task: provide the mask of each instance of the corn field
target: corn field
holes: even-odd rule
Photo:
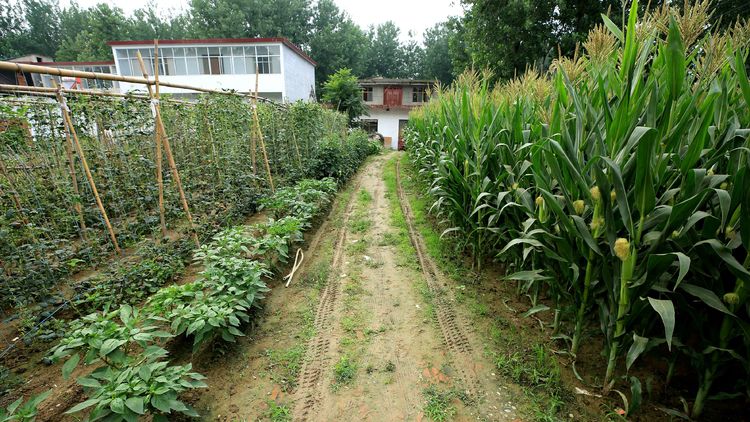
[[[676,372],[690,372],[690,396],[685,399],[685,413],[698,418],[714,399],[750,396],[750,309],[746,284],[750,282],[750,87],[747,71],[750,24],[741,21],[723,33],[707,30],[706,2],[680,10],[664,7],[647,13],[639,22],[636,0],[622,30],[605,17],[583,44],[584,54],[555,60],[547,74],[530,70],[518,79],[491,87],[486,74],[466,73],[452,86],[439,88],[430,103],[411,114],[406,146],[434,202],[431,210],[447,227],[442,236],[456,241],[472,255],[478,268],[490,260],[499,262],[507,269],[503,282],[514,282],[531,301],[531,312],[554,311],[554,333],[575,360],[584,342],[597,341],[606,361],[601,373],[579,374],[608,391],[630,382],[632,391],[641,391],[641,379],[627,376],[650,356],[665,360],[664,383],[668,385]]]

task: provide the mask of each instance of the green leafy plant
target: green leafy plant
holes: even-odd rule
[[[38,395],[30,397],[28,401],[24,402],[22,397],[12,403],[6,408],[0,407],[0,422],[33,422],[37,416],[39,404],[45,400],[50,395],[51,390]]]

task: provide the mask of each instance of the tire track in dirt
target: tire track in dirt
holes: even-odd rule
[[[460,319],[455,310],[455,304],[451,302],[450,292],[443,288],[445,284],[442,279],[442,275],[428,255],[421,234],[415,229],[413,212],[403,190],[401,182],[400,161],[396,159],[396,176],[398,197],[405,220],[407,224],[409,237],[416,252],[419,264],[430,291],[434,293],[434,304],[437,321],[446,347],[450,353],[452,363],[463,386],[466,394],[473,399],[480,399],[481,389],[481,383],[471,362],[475,362],[474,350],[467,334],[466,323]]]
[[[316,334],[308,343],[297,384],[296,399],[296,405],[294,411],[294,420],[307,420],[315,410],[321,399],[321,383],[325,369],[330,365],[332,338],[330,332],[335,322],[334,312],[336,308],[337,299],[340,295],[340,271],[345,248],[347,227],[356,199],[356,193],[361,182],[361,174],[356,180],[346,207],[343,218],[338,229],[337,241],[334,247],[333,258],[327,282],[321,293],[318,306],[316,310],[313,325]],[[316,236],[311,243],[309,250],[314,250],[321,237]],[[321,235],[327,231],[320,230]],[[325,224],[329,224],[327,219]]]

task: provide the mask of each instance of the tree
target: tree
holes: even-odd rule
[[[56,0],[23,0],[21,4],[24,11],[25,29],[23,35],[19,41],[18,49],[30,53],[36,53],[50,56],[54,56],[57,47],[60,43],[60,11]]]
[[[310,37],[310,23],[312,19],[312,10],[310,0],[192,0],[190,12],[192,19],[193,31],[200,37],[286,37],[294,43],[301,45],[308,44]]]
[[[370,40],[370,49],[368,53],[368,64],[365,75],[370,76],[397,77],[402,73],[404,62],[403,50],[399,41],[399,37],[400,31],[391,20],[377,26],[376,28],[371,26],[368,33]]]
[[[553,46],[552,39],[555,0],[539,0],[535,1],[517,0],[462,0],[467,7],[465,22],[467,33],[467,45],[473,62],[480,68],[489,68],[494,70],[498,78],[507,79],[524,72],[527,66],[541,61]]]
[[[107,42],[117,40],[130,39],[132,35],[128,22],[122,9],[116,7],[112,8],[106,4],[100,3],[90,9],[82,10],[78,9],[70,13],[68,17],[77,31],[73,32],[69,30],[63,31],[66,35],[56,55],[56,60],[70,61],[112,60],[111,50]]]
[[[425,78],[436,79],[444,84],[448,84],[453,81],[454,76],[453,67],[449,42],[452,34],[448,22],[441,22],[426,30],[424,34],[424,49],[422,63],[422,74]]]
[[[353,74],[362,75],[365,70],[367,54],[369,50],[369,40],[365,34],[346,14],[341,12],[332,0],[320,0],[316,6],[313,18],[311,39],[309,45],[311,56],[318,64],[316,71],[316,85],[320,88],[325,81],[338,69],[347,68],[351,69]],[[322,92],[318,88],[315,92]]]
[[[401,45],[401,50],[402,64],[398,72],[394,76],[406,78],[421,78],[425,77],[424,60],[425,51],[414,39],[410,39],[406,44]]]
[[[329,77],[323,87],[323,100],[333,106],[336,110],[345,113],[348,117],[350,127],[355,119],[363,115],[367,115],[367,108],[363,100],[362,91],[358,83],[357,77],[352,74],[351,70],[344,67]]]

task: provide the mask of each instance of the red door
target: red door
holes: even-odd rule
[[[398,106],[402,105],[402,96],[403,92],[401,87],[384,87],[384,106]]]

